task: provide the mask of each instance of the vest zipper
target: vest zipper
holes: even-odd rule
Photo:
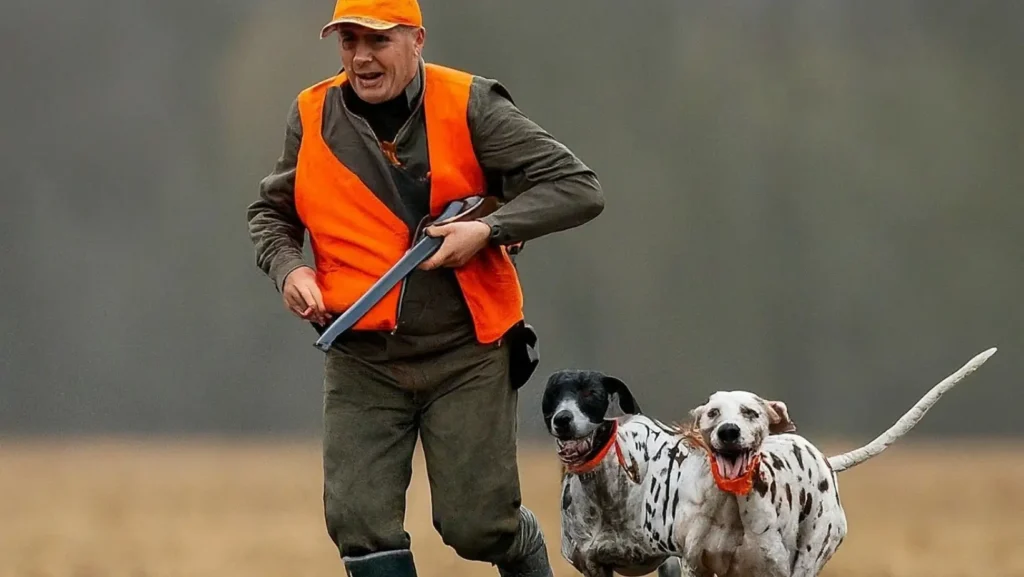
[[[398,303],[396,309],[395,325],[390,334],[393,335],[397,334],[401,318],[401,314],[405,291],[407,278],[404,278],[400,283],[400,290],[398,298]]]
[[[399,324],[406,283],[406,279],[402,279],[400,286],[400,290],[396,309],[395,324],[393,328],[390,332],[391,335],[395,335],[399,328]],[[359,119],[365,126],[367,130],[371,135],[378,146],[378,148],[383,154],[383,147],[382,143],[375,133],[367,120],[358,114],[353,113],[350,115]]]
[[[396,311],[395,326],[390,333],[395,336],[399,328],[399,323],[401,318],[401,314],[408,277],[401,279],[400,285],[400,289]],[[408,246],[413,247],[421,229],[429,220],[431,216],[427,215],[421,219],[414,230],[410,235],[408,239]]]
[[[417,103],[416,107],[412,109],[408,118],[396,134],[394,141],[397,143],[400,137],[409,125],[414,116],[419,110],[422,107],[426,89],[424,77],[424,84],[421,90],[421,95]],[[403,278],[400,284],[400,290],[396,310],[395,325],[390,334],[394,336],[398,332],[407,278]],[[374,131],[368,121],[359,114],[351,113],[351,116],[355,116],[361,121],[372,136],[382,154],[383,154],[383,144]],[[410,248],[415,239],[414,236],[410,238],[409,244]],[[341,105],[347,109],[343,101]]]
[[[424,85],[421,89],[421,96],[418,100],[416,107],[411,110],[409,116],[405,122],[396,133],[394,140],[396,147],[396,157],[397,155],[397,143],[407,128],[414,117],[422,106],[425,95],[425,81]]]
[[[425,97],[426,85],[425,73],[423,76],[423,84],[421,87],[421,94],[417,102],[416,107],[412,109],[407,119],[396,133],[394,140],[395,148],[395,154],[397,159],[397,144],[414,117],[422,106]],[[405,291],[408,277],[402,279],[398,300],[395,322],[395,326],[391,333],[394,336],[398,331]],[[368,122],[360,117],[370,130],[374,137],[383,151],[382,145],[370,126]],[[415,231],[409,239],[409,247],[415,242]]]

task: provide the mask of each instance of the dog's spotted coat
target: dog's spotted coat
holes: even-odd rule
[[[817,575],[845,538],[847,526],[839,495],[836,475],[820,452],[800,436],[789,434],[771,435],[761,447],[762,460],[753,476],[753,489],[743,497],[724,492],[715,485],[705,451],[678,434],[667,434],[672,441],[655,441],[671,448],[664,457],[653,453],[645,493],[644,523],[652,549],[678,555],[689,561],[696,575]]]
[[[678,560],[670,559],[672,547],[651,537],[658,534],[653,508],[665,512],[671,500],[667,498],[672,488],[663,484],[663,479],[650,474],[663,459],[672,462],[683,457],[668,426],[643,415],[633,415],[623,420],[615,433],[627,465],[635,468],[641,483],[634,482],[611,451],[592,472],[580,474],[564,474],[562,486],[562,553],[585,577],[609,577],[612,570],[621,575],[646,575],[658,569],[659,576],[690,575],[688,570],[678,567]],[[680,468],[669,475],[678,481]]]
[[[645,575],[673,556],[686,560],[679,574],[726,577],[733,575],[816,575],[840,545],[846,534],[846,521],[838,494],[836,475],[818,450],[795,434],[770,436],[762,450],[763,456],[753,490],[742,498],[722,492],[715,486],[704,451],[667,425],[644,415],[633,415],[622,420],[617,432],[627,463],[636,462],[642,483],[638,485],[631,481],[611,454],[593,471],[584,475],[566,475],[563,480],[562,505],[563,555],[586,577],[609,577],[606,566],[623,575]],[[763,550],[773,552],[766,568],[757,560]]]
[[[626,384],[615,378],[595,371],[557,371],[549,378],[542,400],[542,410],[548,431],[562,443],[584,443],[584,455],[562,455],[567,466],[591,459],[609,441],[617,441],[623,457],[621,464],[613,445],[591,471],[570,473],[563,469],[561,501],[562,537],[562,556],[586,577],[611,577],[612,571],[625,576],[646,575],[657,569],[658,577],[677,577],[690,574],[664,551],[652,548],[648,541],[648,530],[644,525],[645,498],[642,488],[651,454],[660,452],[645,436],[639,436],[641,422],[662,431],[661,437],[649,439],[655,442],[671,442],[668,427],[639,415],[639,409]],[[636,416],[617,427],[616,422],[606,419],[613,395],[617,398],[621,411]]]
[[[626,576],[646,575],[657,569],[660,576],[691,575],[702,577],[813,577],[818,575],[847,536],[847,522],[839,493],[837,473],[870,459],[912,428],[940,396],[996,352],[990,348],[936,386],[886,432],[862,448],[828,459],[804,437],[788,432],[770,434],[770,429],[780,423],[793,431],[783,404],[766,402],[751,393],[740,391],[715,393],[706,404],[694,410],[694,429],[673,428],[636,410],[621,418],[614,432],[626,466],[610,450],[593,470],[583,474],[564,474],[562,485],[562,553],[585,577],[611,577],[613,571]],[[712,475],[707,450],[717,449],[714,435],[725,422],[740,423],[741,434],[737,442],[757,451],[761,458],[752,477],[752,489],[743,496],[719,490]],[[723,417],[708,418],[707,407],[713,399],[721,407],[733,407],[732,413],[722,410]],[[552,376],[545,396],[560,382]],[[545,410],[545,418],[551,430],[552,414]],[[756,400],[765,411],[751,411]],[[633,468],[637,483],[626,470]],[[735,415],[746,415],[746,422]]]

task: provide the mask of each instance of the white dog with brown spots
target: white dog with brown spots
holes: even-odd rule
[[[934,387],[883,434],[859,449],[827,458],[810,442],[796,433],[785,404],[744,391],[719,391],[690,413],[694,421],[687,427],[672,427],[640,413],[623,382],[597,372],[561,371],[550,377],[545,394],[544,415],[550,432],[558,439],[559,454],[564,464],[562,511],[562,555],[587,577],[611,577],[613,570],[623,575],[643,575],[657,569],[659,575],[690,574],[702,577],[815,577],[832,557],[847,535],[847,522],[839,495],[837,474],[873,458],[914,427],[943,394],[983,364],[997,350],[993,348],[978,355]],[[592,414],[608,404],[605,390],[613,383],[616,395],[629,401],[621,419],[596,423]]]

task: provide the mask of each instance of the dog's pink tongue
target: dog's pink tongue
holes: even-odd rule
[[[724,457],[719,457],[718,462],[719,472],[722,477],[726,479],[731,479],[735,477],[736,465],[731,461]]]
[[[741,472],[742,464],[742,457],[739,457],[734,460],[730,466],[729,477],[730,479],[734,479],[739,477]]]

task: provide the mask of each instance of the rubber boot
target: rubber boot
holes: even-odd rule
[[[343,561],[348,577],[417,577],[416,570],[411,550],[392,550],[379,552],[357,557],[344,557]]]
[[[499,577],[553,577],[553,572],[548,557],[544,538],[537,521],[532,512],[524,506],[520,508],[520,527],[513,550],[517,553],[513,558],[497,565]]]

